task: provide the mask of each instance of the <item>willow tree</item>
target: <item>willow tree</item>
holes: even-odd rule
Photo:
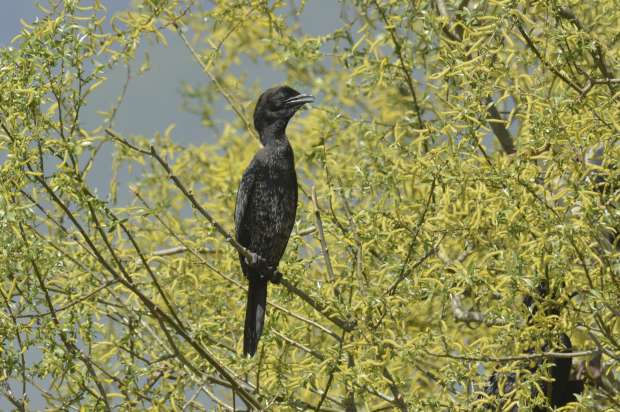
[[[548,405],[549,366],[562,350],[553,338],[563,333],[572,339],[573,378],[586,384],[576,401],[586,410],[620,408],[620,280],[618,272],[618,170],[620,126],[618,5],[616,1],[457,1],[341,0],[340,27],[328,34],[312,37],[296,17],[307,2],[231,0],[205,4],[188,0],[142,0],[112,17],[100,1],[52,1],[0,55],[1,247],[1,395],[18,410],[32,410],[36,391],[52,409],[112,410],[161,409],[469,410],[486,407],[528,409]],[[301,188],[296,226],[280,268],[285,281],[271,288],[265,332],[255,358],[241,356],[245,286],[230,233],[236,188],[243,169],[259,145],[250,122],[255,97],[269,84],[246,84],[243,62],[259,60],[282,73],[290,85],[318,96],[317,104],[289,127]],[[116,103],[95,127],[85,128],[81,110],[112,67],[136,64],[136,49],[146,41],[180,38],[206,76],[201,87],[185,86],[186,105],[202,117],[206,132],[217,135],[217,143],[182,148],[171,127],[153,136],[123,136],[113,129],[115,113],[133,109]],[[113,150],[112,168],[137,167],[144,173],[136,182],[110,181],[110,193],[128,187],[134,195],[128,205],[98,195],[88,178],[106,150]],[[491,375],[514,380],[494,397],[485,393]],[[233,114],[222,129],[214,122],[213,113],[225,107]]]

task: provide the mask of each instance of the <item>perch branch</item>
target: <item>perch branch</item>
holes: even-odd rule
[[[110,129],[106,129],[105,132],[117,141],[135,151],[154,158],[166,172],[168,177],[190,202],[195,209],[224,237],[225,241],[237,250],[239,254],[251,262],[264,262],[264,259],[257,254],[247,249],[243,246],[218,222],[213,217],[197,200],[195,197],[172,171],[170,166],[159,154],[154,146],[150,146],[150,150],[146,150],[132,144]],[[283,285],[288,291],[296,295],[322,314],[328,319],[341,328],[348,331],[353,330],[355,323],[353,322],[344,320],[329,314],[325,306],[284,279],[280,279],[279,284]],[[276,269],[272,275],[273,279],[282,275]]]

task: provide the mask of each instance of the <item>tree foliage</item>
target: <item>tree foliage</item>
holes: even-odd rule
[[[341,28],[321,36],[309,35],[296,18],[308,2],[232,0],[202,3],[189,0],[142,0],[117,15],[109,15],[101,1],[64,0],[42,7],[38,21],[27,23],[11,47],[0,50],[1,251],[0,258],[2,395],[17,409],[29,410],[34,390],[53,408],[186,410],[263,408],[277,410],[473,410],[487,405],[524,410],[548,404],[543,389],[559,334],[566,333],[573,342],[573,375],[587,384],[577,402],[586,410],[620,409],[620,279],[618,270],[620,94],[617,1],[459,1],[341,0]],[[249,61],[261,61],[286,75],[287,84],[319,96],[318,103],[289,126],[301,191],[296,227],[280,267],[286,282],[270,288],[266,329],[255,359],[241,357],[246,284],[225,231],[231,230],[236,189],[242,171],[259,146],[250,121],[255,98],[266,85],[245,83]],[[205,73],[204,85],[184,87],[188,107],[201,115],[206,129],[217,135],[217,143],[182,148],[171,127],[154,136],[122,136],[112,128],[124,94],[94,128],[84,128],[81,116],[90,94],[116,65],[136,65],[136,48],[145,41],[165,42],[178,35]],[[105,150],[113,150],[112,172],[131,166],[143,174],[130,185],[111,174],[109,197],[98,195],[89,176]],[[515,390],[495,397],[483,394],[492,373],[517,375]],[[129,187],[135,197],[128,205],[115,202],[118,186]],[[226,106],[235,116],[222,127],[214,116],[215,108]],[[527,296],[536,301],[536,311],[522,303]]]

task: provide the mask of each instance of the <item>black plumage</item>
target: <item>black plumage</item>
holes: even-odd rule
[[[240,261],[243,272],[249,282],[244,331],[244,355],[254,356],[263,328],[265,314],[268,282],[277,271],[277,267],[284,252],[295,221],[298,193],[293,151],[289,143],[285,132],[287,124],[300,107],[314,100],[312,96],[302,94],[287,86],[268,89],[259,97],[254,114],[254,125],[259,135],[263,147],[257,152],[244,173],[239,186],[235,211],[235,230],[237,242],[262,258],[260,262],[248,262],[240,253]]]
[[[572,364],[572,358],[562,358],[556,357],[547,360],[550,381],[540,381],[539,384],[548,400],[549,406],[553,408],[558,408],[576,400],[576,395],[582,393],[585,383],[581,380],[571,380],[570,375]],[[516,388],[517,375],[513,373],[502,375],[494,371],[485,389],[486,395],[499,395],[503,397],[512,393]],[[569,352],[573,349],[569,337],[562,332],[557,339],[560,347],[554,351],[563,352]],[[528,367],[529,372],[534,373],[543,365],[543,360],[537,360],[533,365]],[[545,412],[549,410],[547,407],[537,407],[532,408],[532,412]],[[545,344],[541,349],[543,353],[554,349]],[[538,390],[534,387],[531,394],[532,398],[536,397]],[[514,406],[508,410],[511,412],[518,412],[519,408]],[[502,407],[509,402],[504,398],[501,403]],[[485,405],[487,409],[495,409],[490,405]],[[533,353],[533,350],[529,350],[528,353]]]
[[[552,407],[558,408],[576,400],[576,395],[582,393],[584,385],[582,380],[571,380],[570,376],[572,365],[572,358],[554,358],[549,369],[549,375],[553,378],[553,382],[546,383],[544,387]],[[561,332],[560,339],[560,352],[572,352],[572,344],[570,338],[565,334]],[[543,348],[544,351],[552,349],[550,348]]]
[[[565,358],[555,357],[547,360],[548,372],[551,381],[541,381],[539,384],[548,400],[549,406],[553,408],[558,408],[576,400],[576,395],[581,394],[584,388],[584,382],[580,380],[571,380],[570,376],[572,365],[572,358]],[[527,295],[522,303],[528,308],[529,314],[527,321],[530,325],[533,321],[533,316],[540,308],[547,316],[552,315],[559,316],[561,308],[554,302],[543,302],[549,293],[549,285],[543,281],[537,287],[538,297]],[[485,389],[486,395],[498,395],[503,396],[511,393],[516,387],[517,376],[514,372],[502,376],[494,371]],[[544,345],[540,348],[542,352],[554,351],[561,352],[571,352],[572,346],[570,338],[564,333],[557,333],[555,337],[546,341]],[[527,368],[531,373],[535,373],[544,364],[543,360],[538,360]],[[549,408],[536,406],[531,410],[534,412],[546,412]],[[519,412],[519,407],[513,406],[509,412]],[[537,389],[533,388],[532,397],[537,396]],[[527,353],[533,353],[534,349],[529,349]],[[488,408],[492,408],[492,405],[484,405]],[[508,402],[502,401],[501,406]],[[557,345],[552,345],[553,341]]]

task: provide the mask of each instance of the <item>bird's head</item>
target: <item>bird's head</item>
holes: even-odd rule
[[[260,136],[262,142],[264,133],[268,133],[276,135],[280,133],[284,134],[286,126],[291,117],[305,104],[314,101],[314,97],[310,95],[300,93],[288,86],[281,86],[268,89],[262,93],[257,102],[254,113],[254,125]]]

